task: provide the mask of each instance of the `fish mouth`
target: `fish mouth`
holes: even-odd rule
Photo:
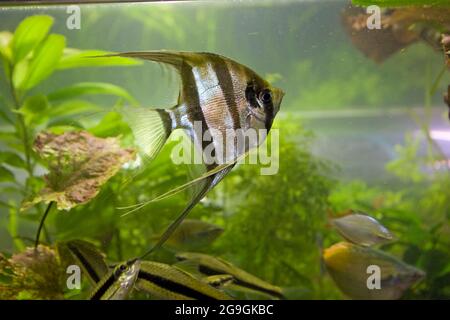
[[[248,109],[249,116],[250,115],[254,116],[257,120],[263,123],[265,123],[265,119],[263,119],[250,108],[246,108]]]

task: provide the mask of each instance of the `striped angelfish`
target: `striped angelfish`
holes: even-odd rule
[[[109,55],[144,59],[174,67],[181,79],[181,86],[177,103],[174,107],[166,109],[134,108],[123,108],[123,113],[133,132],[138,147],[152,160],[162,148],[172,131],[183,128],[196,147],[201,151],[205,173],[200,180],[196,181],[195,191],[190,201],[178,217],[165,231],[149,253],[161,246],[195,205],[231,170],[236,162],[251,149],[260,145],[266,136],[257,135],[257,140],[249,141],[245,138],[248,131],[268,132],[279,109],[284,94],[282,90],[272,86],[249,68],[226,57],[211,53],[178,52],[174,51],[152,51],[148,52],[129,52]],[[136,205],[132,211],[139,209],[155,199]],[[231,133],[236,135],[227,140]]]

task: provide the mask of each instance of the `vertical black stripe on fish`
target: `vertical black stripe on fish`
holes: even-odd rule
[[[170,134],[172,130],[172,119],[171,119],[169,114],[166,110],[162,109],[156,109],[156,113],[157,111],[162,120],[166,137],[168,137]]]
[[[237,105],[235,99],[235,93],[234,89],[233,82],[230,71],[226,62],[219,56],[211,55],[212,61],[212,67],[217,77],[219,85],[222,91],[225,101],[233,122],[233,130],[236,130],[241,127],[240,123],[240,119]]]
[[[114,283],[116,279],[114,272],[111,272],[108,276],[108,277],[103,283],[91,297],[91,300],[100,300],[101,298],[106,292]]]
[[[198,300],[217,300],[217,299],[194,289],[184,285],[168,279],[140,270],[138,274],[138,278],[152,283],[157,286],[175,293],[191,298]]]
[[[91,278],[95,283],[99,282],[102,275],[98,275],[95,270],[90,264],[87,260],[82,254],[75,246],[69,245],[68,246],[70,250],[81,263]]]
[[[266,113],[265,126],[266,130],[269,131],[272,125],[274,118],[274,110],[273,103],[271,100],[269,103],[265,103],[264,105],[265,115]]]
[[[200,121],[202,126],[202,132],[200,133],[200,137],[202,145],[202,155],[204,151],[209,144],[203,137],[204,132],[209,129],[208,125],[206,121],[201,107],[199,94],[198,89],[195,78],[193,72],[192,67],[185,62],[183,62],[180,72],[181,77],[183,86],[183,99],[187,106],[187,112],[188,118],[195,129],[194,124],[196,121]],[[206,164],[208,171],[216,167],[215,163],[212,165]],[[193,132],[193,134],[198,136],[199,132]]]

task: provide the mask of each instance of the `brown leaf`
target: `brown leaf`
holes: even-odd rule
[[[23,252],[14,255],[8,260],[0,255],[0,299],[64,299],[63,292],[64,278],[65,274],[62,269],[54,250],[41,244],[37,249],[32,248],[28,248]]]
[[[368,57],[378,63],[381,63],[395,53],[405,48],[416,41],[421,40],[426,42],[434,48],[439,49],[439,36],[442,30],[448,30],[450,27],[450,9],[444,8],[412,8],[384,9],[381,13],[381,29],[369,30],[366,25],[370,14],[366,13],[365,8],[354,7],[350,6],[343,11],[342,18],[342,22],[346,31],[349,35],[355,47]]]
[[[49,173],[44,178],[47,185],[34,198],[23,203],[22,210],[42,201],[46,202],[55,201],[59,210],[68,210],[78,205],[87,203],[99,193],[100,188],[105,182],[116,174],[123,164],[134,159],[135,155],[135,150],[121,148],[117,138],[98,138],[86,132],[68,132],[60,135],[44,132],[38,135],[33,148],[48,164]]]
[[[382,28],[370,30],[367,27],[367,21],[370,15],[366,13],[364,8],[354,7],[348,7],[342,14],[342,22],[347,33],[350,35],[353,45],[369,58],[378,63],[382,62],[393,54],[399,51],[415,41],[418,40],[418,36],[406,29],[391,25],[389,21],[390,11],[382,12],[381,19]]]
[[[446,34],[444,34],[443,33],[441,42],[442,44],[445,57],[446,64],[450,69],[450,35]]]

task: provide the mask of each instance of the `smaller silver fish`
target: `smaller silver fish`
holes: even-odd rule
[[[104,276],[93,291],[90,298],[92,300],[122,300],[126,298],[134,287],[140,270],[141,260],[133,259],[117,265],[114,269]]]
[[[343,217],[332,219],[331,224],[335,227],[342,237],[351,242],[366,247],[389,242],[395,239],[394,235],[378,221],[372,217],[364,214],[354,213],[356,214],[350,214]]]

